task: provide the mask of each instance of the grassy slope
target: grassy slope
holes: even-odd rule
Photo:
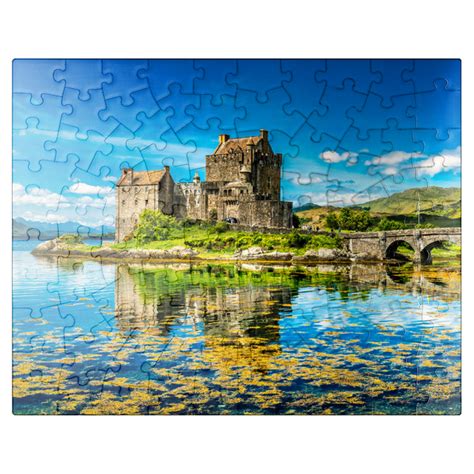
[[[421,223],[430,223],[437,227],[460,226],[461,208],[460,202],[461,192],[459,188],[426,187],[428,188],[412,188],[385,198],[380,198],[363,204],[359,206],[370,211],[374,216],[383,217],[403,222],[409,226],[413,226],[418,222],[417,212],[418,194],[420,198]],[[325,216],[331,211],[337,210],[337,208],[325,206],[300,211],[296,210],[296,214],[301,218],[310,220],[312,226],[318,226],[323,230],[325,223]]]
[[[460,188],[443,188],[433,187],[409,189],[386,198],[381,198],[365,203],[360,206],[369,210],[375,214],[392,215],[408,215],[417,213],[418,198],[420,202],[420,211],[425,214],[441,216],[452,218],[459,218],[461,211],[460,207],[461,193]]]
[[[338,237],[330,237],[325,235],[303,236],[306,242],[298,242],[289,234],[265,234],[257,232],[250,232],[238,231],[230,229],[223,232],[217,232],[213,226],[197,224],[184,229],[173,229],[168,239],[141,244],[135,240],[113,245],[117,249],[135,248],[156,249],[169,249],[175,246],[182,246],[194,248],[203,257],[212,257],[227,256],[232,255],[236,251],[254,246],[258,246],[270,251],[291,252],[298,254],[302,254],[310,249],[327,248],[337,248],[340,244]]]
[[[324,226],[324,222],[325,216],[330,212],[338,209],[330,206],[323,206],[301,211],[297,211],[296,214],[301,218],[306,219],[310,219],[312,225],[320,226],[322,230]],[[303,224],[304,225],[304,221]]]

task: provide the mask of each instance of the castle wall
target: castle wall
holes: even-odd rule
[[[174,208],[176,217],[204,220],[207,219],[207,196],[203,191],[203,185],[199,182],[194,182],[190,183],[178,183],[176,186],[176,194],[175,201],[178,206]]]
[[[117,187],[116,196],[116,207],[117,211],[116,222],[116,242],[122,242],[124,238],[131,234],[138,222],[141,212],[146,209],[156,209],[158,206],[159,198],[158,185],[151,185],[147,186],[121,186]]]
[[[169,172],[168,172],[163,175],[158,185],[158,192],[156,204],[158,206],[154,209],[160,209],[164,214],[171,215],[173,214],[174,208],[173,208],[175,192],[175,185],[174,181]]]
[[[253,184],[255,193],[261,195],[268,196],[273,200],[280,200],[280,179],[281,159],[281,155],[272,155],[260,156],[256,155],[252,169],[253,173],[252,174],[253,178],[252,183]]]
[[[117,186],[116,197],[116,241],[121,242],[132,233],[138,222],[140,214],[146,209],[155,210],[160,210],[165,214],[173,214],[174,206],[174,181],[168,171],[163,176],[158,184],[144,185],[123,185]]]
[[[271,228],[274,227],[286,227],[290,228],[292,225],[292,202],[285,202],[265,200],[255,200],[240,203],[240,215],[239,224],[251,226],[258,226]]]
[[[240,178],[240,169],[244,161],[244,153],[231,153],[233,154],[213,155],[206,156],[206,182],[225,181],[225,182],[236,181]]]
[[[191,183],[174,183],[167,166],[157,184],[145,185],[146,181],[134,180],[133,170],[125,170],[116,194],[117,211],[116,224],[116,238],[119,242],[132,233],[144,209],[160,210],[166,214],[182,218],[205,220],[216,217],[220,220],[235,218],[240,225],[273,228],[292,228],[292,203],[280,201],[280,188],[282,155],[273,153],[266,132],[262,129],[259,140],[236,139],[235,146],[226,134],[220,137],[219,154],[206,156],[206,181],[200,182],[198,177]],[[241,149],[239,143],[243,144]]]

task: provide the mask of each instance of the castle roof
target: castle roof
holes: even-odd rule
[[[240,147],[243,151],[249,144],[257,145],[262,138],[261,136],[250,136],[252,137],[236,138],[229,138],[224,142],[219,144],[213,154],[227,154],[236,149]]]
[[[146,171],[142,171],[124,170],[116,185],[118,186],[123,185],[151,185],[158,184],[166,173],[166,170],[162,170]],[[132,173],[132,182],[130,182],[128,177],[128,173]]]

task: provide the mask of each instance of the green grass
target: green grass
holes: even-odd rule
[[[297,231],[287,234],[275,234],[233,230],[230,226],[218,224],[214,225],[203,223],[188,225],[184,227],[170,229],[167,239],[161,240],[155,240],[142,243],[135,238],[123,243],[113,244],[112,247],[118,249],[159,249],[166,250],[176,246],[181,246],[195,249],[203,257],[229,256],[237,251],[257,246],[269,251],[290,252],[297,254],[304,254],[308,249],[329,248],[336,248],[341,246],[341,240],[338,236],[316,235],[307,235]]]

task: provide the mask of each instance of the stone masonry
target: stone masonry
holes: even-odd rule
[[[280,201],[280,189],[282,154],[274,153],[268,140],[267,130],[261,130],[259,136],[232,139],[227,135],[220,135],[218,145],[213,154],[206,156],[206,181],[201,181],[197,172],[192,182],[186,183],[175,183],[167,166],[162,170],[137,172],[132,169],[124,169],[117,183],[116,204],[116,239],[119,243],[132,233],[143,210],[148,209],[160,210],[164,213],[178,217],[200,220],[230,220],[243,226],[274,228],[292,228],[292,202]]]

